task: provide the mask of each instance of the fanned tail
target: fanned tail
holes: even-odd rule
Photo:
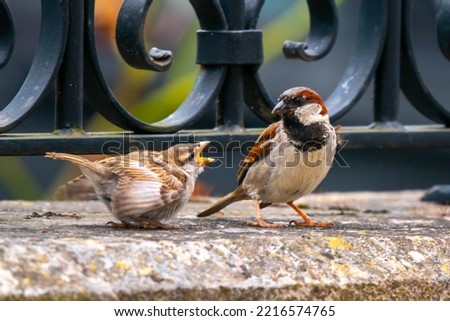
[[[64,153],[47,152],[45,156],[45,157],[50,158],[57,160],[63,160],[71,162],[75,164],[83,167],[91,171],[100,175],[105,175],[107,171],[104,166],[98,164],[80,156]]]
[[[49,152],[44,156],[50,158],[57,160],[63,160],[68,161],[79,166],[84,176],[88,178],[94,185],[101,184],[101,182],[114,174],[108,169],[103,165],[89,160],[79,156],[70,154],[62,153]]]

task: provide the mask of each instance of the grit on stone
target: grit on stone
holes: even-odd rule
[[[0,300],[86,300],[365,300],[450,300],[450,206],[421,202],[422,191],[407,191],[391,193],[334,193],[309,195],[298,202],[313,219],[334,221],[335,226],[329,229],[288,227],[276,229],[264,229],[245,226],[245,221],[254,218],[255,210],[252,203],[245,201],[234,204],[207,219],[196,218],[195,214],[206,208],[212,200],[192,201],[171,223],[180,224],[180,229],[170,230],[115,229],[104,225],[114,219],[100,202],[30,202],[8,201],[0,202]],[[270,221],[287,223],[299,217],[288,206],[270,206],[263,210],[264,218]]]

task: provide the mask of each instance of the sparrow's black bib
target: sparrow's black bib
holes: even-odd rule
[[[283,120],[284,129],[291,143],[298,149],[303,152],[308,151],[312,149],[318,150],[325,146],[328,140],[329,136],[329,131],[326,124],[323,122],[318,122],[307,125],[305,125],[299,121],[297,117],[284,117]]]

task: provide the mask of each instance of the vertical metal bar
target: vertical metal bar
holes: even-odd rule
[[[232,65],[228,67],[226,79],[219,95],[218,107],[216,117],[216,128],[221,130],[230,131],[243,131],[244,123],[243,109],[244,105],[244,97],[242,71],[242,66],[236,65]],[[245,7],[245,1],[243,0],[232,1],[226,0],[219,0],[227,19],[229,30],[240,30],[244,29]],[[240,53],[244,55],[246,53]]]
[[[385,43],[381,59],[376,74],[375,83],[374,116],[375,126],[388,127],[402,127],[397,121],[398,117],[400,86],[400,55],[401,33],[401,10],[402,0],[388,0],[388,12],[387,31]]]
[[[69,25],[67,45],[60,71],[57,79],[56,92],[55,130],[66,132],[78,131],[82,130],[83,124],[83,76],[84,64],[83,56],[84,52],[83,48],[84,34],[84,7],[85,1],[81,0],[69,0]]]

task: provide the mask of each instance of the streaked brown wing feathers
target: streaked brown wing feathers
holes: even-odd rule
[[[184,189],[184,185],[176,176],[169,174],[161,168],[156,167],[151,169],[147,167],[118,167],[114,172],[119,176],[119,180],[111,198],[111,203],[113,211],[122,215],[133,215],[142,214],[151,210],[156,210],[172,202],[179,200],[183,195]]]
[[[257,161],[266,155],[270,151],[271,145],[271,141],[275,136],[279,127],[280,123],[277,122],[270,125],[262,132],[249,152],[246,157],[241,163],[240,167],[237,174],[238,182],[239,186],[241,184],[247,173],[249,168]]]

